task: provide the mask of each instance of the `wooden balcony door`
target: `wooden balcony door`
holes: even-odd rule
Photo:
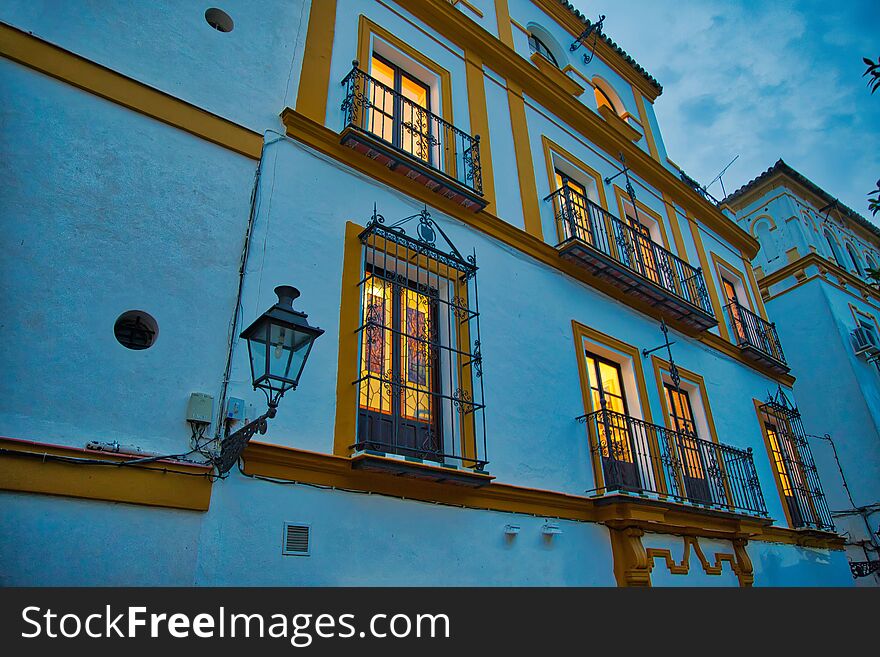
[[[744,319],[740,310],[740,304],[735,285],[726,278],[722,278],[722,284],[725,296],[725,302],[729,310],[729,318],[732,325],[731,328],[740,344],[748,342],[745,328]]]
[[[688,392],[670,384],[664,383],[670,426],[678,433],[677,444],[681,465],[680,469],[686,496],[691,501],[702,503],[712,502],[704,453],[700,447],[692,408]]]
[[[627,210],[626,215],[627,223],[632,230],[633,247],[633,256],[637,270],[645,277],[655,283],[660,283],[660,275],[653,241],[649,229]]]
[[[361,364],[361,388],[358,418],[358,442],[372,449],[435,460],[439,460],[443,451],[439,422],[439,378],[437,338],[438,313],[437,302],[431,297],[419,291],[417,285],[411,282],[401,282],[395,275],[376,270],[366,276],[363,294],[365,328],[363,332]]]
[[[595,229],[591,217],[586,187],[559,170],[555,170],[556,188],[563,190],[561,197],[557,202],[563,206],[556,209],[558,214],[562,209],[562,216],[566,217],[568,221],[563,221],[563,240],[574,237],[590,245],[595,245],[594,235]]]
[[[585,352],[592,405],[595,412],[604,409],[609,412],[600,414],[597,439],[606,490],[623,489],[641,491],[641,484],[635,459],[636,451],[630,426],[628,420],[628,409],[620,366],[616,363],[590,352]]]
[[[430,118],[430,88],[425,84],[398,66],[374,53],[371,64],[371,76],[384,86],[376,85],[371,94],[371,111],[368,128],[372,133],[402,150],[430,164],[433,158],[433,146],[432,128]]]

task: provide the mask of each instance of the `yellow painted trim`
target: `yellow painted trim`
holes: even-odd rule
[[[336,0],[322,0],[318,2],[312,2],[309,12],[309,18],[298,90],[296,108],[298,112],[321,124],[325,123],[330,82],[331,59],[334,41],[337,4]]]
[[[611,496],[604,498],[591,498],[558,492],[520,487],[494,481],[484,487],[475,489],[352,469],[350,458],[251,441],[243,453],[244,471],[250,474],[387,495],[402,498],[447,504],[468,508],[515,512],[578,521],[602,523],[613,529],[632,527],[652,532],[722,539],[745,538],[801,545],[809,540],[811,546],[839,550],[843,549],[843,538],[826,532],[807,533],[769,525],[770,521],[702,509],[673,502]]]
[[[860,316],[869,319],[873,322],[877,331],[877,335],[880,335],[880,324],[875,316],[875,315],[861,310],[851,303],[848,303],[851,313],[853,317],[855,326],[859,327],[858,316]]]
[[[520,194],[523,211],[524,225],[526,232],[543,241],[544,239],[539,200],[536,186],[534,162],[530,143],[524,102],[521,89],[513,83],[508,83],[507,91]]]
[[[556,191],[555,170],[553,163],[553,157],[554,153],[570,163],[585,174],[593,179],[596,185],[601,207],[608,210],[608,205],[604,183],[601,174],[573,154],[556,143],[545,135],[541,136],[550,192]],[[564,237],[560,226],[556,224],[556,235],[559,242],[563,241]],[[614,234],[608,224],[606,228],[608,235]]]
[[[577,362],[585,413],[589,414],[601,409],[593,409],[584,351],[584,343],[589,342],[600,345],[610,350],[627,356],[632,362],[643,420],[648,423],[653,422],[644,373],[639,349],[618,339],[573,320],[572,325]],[[588,430],[591,458],[594,471],[597,490],[604,490],[604,478],[600,459],[594,438]],[[652,469],[661,494],[666,492],[664,476],[659,467],[660,459],[659,446],[652,441],[648,441],[652,459]]]
[[[630,125],[623,117],[619,115],[612,109],[604,105],[599,105],[597,111],[612,128],[620,133],[627,139],[632,142],[637,142],[642,138],[642,134]]]
[[[681,231],[680,225],[678,219],[678,215],[673,203],[664,195],[661,196],[662,200],[673,236],[677,254],[682,260],[689,261],[686,248]]]
[[[560,86],[564,92],[576,97],[582,95],[585,90],[583,86],[579,84],[567,75],[555,65],[539,53],[535,52],[528,58],[541,72],[549,78],[552,83]]]
[[[121,463],[132,460],[136,457],[0,437],[0,489],[19,492],[46,494],[97,500],[200,511],[207,511],[210,503],[212,484],[208,476],[212,473],[213,467],[166,460],[138,466],[123,466],[93,465],[63,462],[44,458],[45,455],[74,459],[91,459]]]
[[[440,111],[432,110],[439,116],[454,126],[451,76],[450,72],[392,33],[361,14],[358,23],[358,42],[357,51],[360,68],[369,73],[372,56],[372,37],[376,36],[434,73],[439,79],[441,106]]]
[[[596,40],[595,55],[625,80],[637,88],[653,102],[660,92],[628,63],[623,56],[609,45],[602,39]],[[571,34],[573,39],[578,37],[584,30],[584,24],[578,19],[561,3],[557,0],[533,0],[531,1]]]
[[[760,431],[763,438],[766,450],[766,454],[771,466],[777,490],[778,496],[785,518],[787,526],[791,529],[794,525],[785,499],[784,490],[784,485],[774,457],[770,440],[765,425],[765,416],[760,409],[763,402],[753,397],[753,402]]]
[[[695,246],[703,273],[706,286],[716,317],[719,321],[719,330],[724,340],[729,342],[730,338],[724,317],[722,308],[715,282],[708,264],[705,250],[700,233],[700,226],[689,216],[687,216],[688,223],[693,241]]]
[[[644,96],[638,90],[634,89],[633,92],[634,94],[642,128],[643,128],[646,140],[651,156],[659,162],[660,158],[659,152],[656,143],[655,137],[652,130],[644,103]]]
[[[622,528],[609,528],[614,567],[615,578],[619,587],[652,587],[647,554],[641,540],[645,532],[635,527],[624,527]]]
[[[460,3],[480,18],[483,18],[484,16],[483,12],[477,7],[467,0],[447,0],[454,6]]]
[[[701,401],[709,429],[712,442],[719,444],[717,432],[709,400],[704,378],[697,374],[680,366],[676,366],[682,378],[697,387],[700,393]],[[670,367],[669,362],[653,354],[651,358],[664,418],[664,425],[668,426],[669,413],[663,388],[663,373],[669,373]]]
[[[509,12],[508,0],[494,0],[497,25],[498,32],[500,40],[506,45],[512,49],[514,45],[511,23]]]
[[[722,275],[723,270],[727,270],[731,274],[740,280],[741,285],[746,293],[746,299],[748,307],[755,314],[755,307],[752,300],[752,295],[749,293],[750,287],[745,275],[742,271],[714,252],[710,250],[710,256],[714,266],[714,270],[718,278],[719,285],[721,285]]]
[[[259,160],[263,142],[262,135],[142,83],[12,27],[0,23],[0,55],[78,88],[238,153]]]
[[[339,340],[339,350],[337,362],[336,409],[334,432],[333,454],[346,455],[351,453],[350,446],[356,442],[356,430],[358,401],[355,383],[359,376],[359,347],[358,334],[361,302],[359,284],[362,274],[362,244],[358,236],[365,228],[349,220],[345,226],[343,253],[342,287],[340,301]]]
[[[289,136],[355,170],[434,208],[565,274],[617,300],[645,315],[659,320],[662,314],[657,308],[639,301],[607,282],[590,274],[582,268],[561,258],[554,247],[484,210],[474,213],[412,181],[391,171],[386,167],[340,143],[339,134],[303,116],[288,107],[281,116]],[[695,338],[712,348],[786,386],[791,386],[795,379],[789,375],[781,375],[747,359],[730,343],[709,332],[696,330],[688,325],[667,318],[670,327]]]
[[[758,308],[761,317],[766,321],[770,321],[754,271],[748,260],[741,254],[741,262],[748,278],[752,293]]]
[[[846,287],[825,279],[827,283],[847,292],[854,297],[860,299],[880,309],[880,292],[833,262],[817,254],[812,252],[805,255],[798,260],[764,276],[758,282],[761,290],[767,290],[774,285],[800,273],[804,274],[806,269],[811,266],[816,266],[823,274],[830,273],[836,278],[847,286],[858,290],[859,294],[855,294]],[[813,277],[805,278],[799,283],[764,300],[775,298],[800,286],[810,281]]]
[[[754,578],[751,561],[746,554],[744,559],[741,553],[745,551],[745,541],[741,541],[743,547],[738,551],[734,546],[734,553],[717,552],[714,557],[714,564],[710,563],[704,554],[697,537],[689,536],[683,536],[683,555],[680,563],[676,564],[670,549],[660,548],[646,548],[649,573],[653,571],[655,559],[663,559],[668,571],[674,575],[688,575],[690,568],[690,556],[692,551],[695,553],[704,572],[711,576],[720,576],[723,571],[723,563],[727,562],[731,570],[736,576],[741,587],[752,586]]]
[[[623,151],[628,163],[644,182],[662,192],[675,193],[685,209],[701,217],[706,224],[736,248],[746,253],[751,258],[757,253],[759,246],[756,240],[720,211],[642,149],[615,130],[595,112],[585,111],[582,103],[551,83],[526,59],[497,39],[486,38],[487,31],[445,2],[426,2],[422,0],[399,0],[399,4],[421,21],[427,24],[470,54],[470,60],[479,56],[479,61],[507,80],[513,80],[521,86],[530,99],[534,99],[541,107],[550,108],[562,123],[586,138],[593,147],[600,149],[614,159]],[[568,16],[569,25],[578,22],[573,16]],[[559,10],[567,12],[559,3]]]
[[[483,197],[488,203],[485,210],[494,211],[495,207],[495,188],[488,115],[482,59],[474,52],[466,50],[465,55],[466,82],[467,84],[471,134],[480,136],[480,160],[482,177]]]
[[[672,252],[668,240],[666,227],[661,215],[637,199],[635,204],[639,212],[647,215],[656,222],[660,233],[663,244],[666,250]],[[613,188],[617,202],[618,214],[619,219],[625,222],[624,201],[628,203],[632,202],[627,192],[614,183]],[[686,256],[680,256],[683,260],[687,261]]]

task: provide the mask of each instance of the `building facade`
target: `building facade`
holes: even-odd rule
[[[876,319],[880,314],[880,294],[868,271],[877,269],[880,258],[880,230],[781,160],[725,200],[741,227],[759,240],[762,247],[753,262],[758,283],[767,310],[774,319],[789,363],[799,376],[794,388],[805,423],[816,435],[810,437],[836,527],[846,538],[846,552],[858,585],[880,585],[878,534],[880,530],[880,405],[880,331]]]
[[[230,0],[210,10],[195,2],[116,3],[98,10],[37,2],[9,2],[2,8],[4,285],[0,572],[4,584],[349,585],[852,585],[843,539],[834,528],[794,400],[793,375],[751,269],[759,241],[693,188],[667,155],[653,107],[663,89],[643,68],[569,4],[555,0],[325,0],[252,3]],[[300,384],[222,477],[213,462],[222,440],[265,412],[267,399],[253,388],[248,345],[238,334],[275,302],[274,288],[290,283],[302,291],[294,306],[325,331],[313,344]],[[278,363],[287,343],[281,335],[258,348],[267,363]]]

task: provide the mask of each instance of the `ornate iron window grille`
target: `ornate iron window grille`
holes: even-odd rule
[[[475,254],[464,257],[426,210],[390,225],[376,211],[360,237],[363,247],[362,275],[359,284],[361,292],[361,318],[358,331],[360,376],[356,381],[359,405],[356,450],[376,451],[483,471],[487,463],[486,430]],[[415,227],[415,235],[408,235],[404,225]]]
[[[388,143],[400,152],[416,160],[421,164],[458,182],[479,194],[483,195],[480,156],[480,137],[469,135],[358,68],[359,63],[354,60],[352,69],[341,83],[345,90],[345,97],[341,105],[345,125],[369,134]]]
[[[557,248],[572,240],[578,240],[637,274],[642,278],[709,315],[714,315],[702,271],[692,266],[586,197],[569,187],[562,187],[549,195],[543,200],[552,201],[562,240]]]
[[[766,421],[765,430],[771,433],[771,459],[783,486],[783,503],[787,505],[790,519],[795,528],[808,528],[825,531],[834,531],[834,525],[819,478],[818,473],[797,407],[790,402],[780,387],[776,394],[768,396],[768,401],[759,408]]]
[[[729,326],[732,332],[732,338],[739,347],[750,346],[783,365],[787,364],[778,335],[775,324],[767,321],[736,301],[732,301],[724,307],[725,312]]]
[[[593,491],[602,494],[618,491],[655,495],[702,506],[747,515],[766,517],[767,512],[751,449],[745,450],[698,438],[691,432],[677,431],[603,408],[577,419],[587,424],[592,453],[596,456],[602,470],[604,486]]]

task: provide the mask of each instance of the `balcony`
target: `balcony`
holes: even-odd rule
[[[394,171],[411,179],[474,212],[487,206],[482,191],[479,136],[471,136],[359,69],[355,61],[355,66],[342,82],[346,92],[342,107],[345,125],[341,135],[341,142]]]
[[[687,432],[679,432],[605,409],[583,416],[587,424],[594,464],[601,473],[602,484],[597,489],[600,493],[625,492],[663,499],[669,499],[714,510],[759,517],[767,517],[767,511],[755,468],[751,449],[745,450],[701,439]]]
[[[701,270],[693,267],[650,239],[648,235],[621,221],[587,198],[570,188],[564,187],[547,196],[544,201],[552,201],[562,240],[557,246],[560,256],[586,269],[594,275],[611,283],[626,293],[662,309],[664,313],[685,324],[702,331],[717,325]]]
[[[775,372],[784,374],[790,371],[785,359],[774,323],[768,322],[737,302],[730,302],[724,309],[732,341],[738,346],[745,357],[753,361],[766,366]]]

